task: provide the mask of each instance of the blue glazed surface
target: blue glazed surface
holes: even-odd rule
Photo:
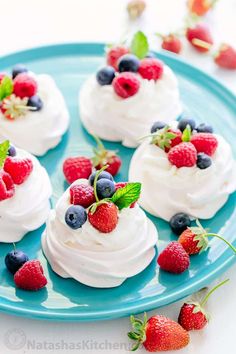
[[[1,243],[0,252],[0,310],[10,314],[44,319],[66,321],[90,321],[115,318],[159,307],[171,303],[200,289],[226,270],[236,259],[230,250],[217,240],[212,240],[210,249],[201,255],[192,257],[190,270],[181,275],[173,275],[160,271],[156,266],[155,261],[142,273],[125,282],[122,286],[114,289],[93,289],[69,279],[65,280],[53,273],[41,251],[40,240],[44,226],[28,235],[16,246],[29,254],[30,258],[38,258],[43,264],[49,282],[47,288],[35,293],[28,292],[16,289],[11,275],[6,270],[4,264],[4,258],[6,254],[13,246]],[[71,119],[70,129],[59,146],[40,159],[41,163],[47,168],[52,181],[54,192],[52,200],[53,205],[66,188],[61,169],[62,162],[66,156],[80,154],[90,154],[93,141],[82,127],[78,116],[77,97],[78,91],[86,77],[95,71],[103,62],[103,44],[84,44],[59,45],[38,48],[13,54],[0,59],[0,71],[10,70],[13,65],[20,62],[24,63],[33,71],[37,73],[48,73],[52,75],[65,96],[70,111]],[[167,53],[159,53],[158,57],[173,69],[179,80],[181,95],[185,110],[199,121],[207,121],[215,127],[215,131],[220,133],[229,141],[233,142],[232,147],[236,157],[236,146],[235,142],[236,130],[235,118],[236,112],[236,99],[234,95],[211,77],[185,63],[175,56]],[[203,226],[210,227],[213,232],[219,232],[236,245],[236,228],[235,224],[236,210],[236,193],[229,198],[227,203],[217,214],[213,219],[203,222]],[[123,167],[121,173],[117,176],[117,180],[127,180],[128,166],[133,150],[122,147],[117,143],[105,143],[108,148],[119,150],[123,160]],[[168,224],[162,220],[151,217],[159,229],[159,251],[171,240],[177,239],[170,231]]]

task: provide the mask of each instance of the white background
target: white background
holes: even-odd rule
[[[127,1],[123,0],[20,0],[0,0],[1,8],[1,36],[0,55],[24,48],[51,43],[60,42],[92,41],[113,42],[117,40],[125,33],[140,28],[150,35],[155,32],[166,32],[174,30],[182,26],[185,15],[185,0],[149,0],[146,12],[140,20],[130,23],[127,17],[125,8]],[[0,314],[0,352],[6,354],[15,352],[20,354],[45,353],[127,353],[129,342],[125,334],[130,328],[128,319],[123,319],[93,323],[57,323],[36,321]],[[212,296],[208,305],[212,318],[210,324],[205,330],[195,333],[191,333],[191,344],[186,348],[180,351],[181,354],[205,354],[209,352],[213,354],[231,354],[235,353],[235,324],[236,312],[235,301],[236,297],[235,274],[236,267],[233,267],[227,274],[222,276],[221,280],[229,277],[231,281]],[[209,14],[205,20],[212,28],[215,38],[216,44],[225,41],[236,46],[236,0],[220,0],[213,12]],[[183,56],[192,63],[199,66],[224,82],[229,87],[236,92],[236,73],[228,72],[217,68],[213,63],[210,55],[199,55],[185,44]],[[154,311],[152,313],[162,313],[176,320],[182,301],[171,306]],[[84,349],[79,350],[67,349],[64,343],[64,349],[50,349],[50,344],[62,341],[70,347],[84,339],[86,343]],[[96,342],[102,346],[106,341],[115,345],[121,343],[120,348],[115,350],[95,349],[88,341]],[[12,350],[24,337],[32,343],[39,343],[38,349],[30,349],[26,346],[17,350]],[[152,36],[152,41],[154,48],[159,46],[159,40]],[[90,345],[90,349],[86,349],[86,345]],[[140,353],[145,351],[140,349]]]

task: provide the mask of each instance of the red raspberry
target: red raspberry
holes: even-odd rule
[[[63,171],[65,178],[69,184],[70,184],[79,179],[83,178],[88,179],[92,172],[92,164],[91,160],[86,157],[70,157],[65,160],[63,164]]]
[[[197,24],[194,28],[188,28],[186,32],[186,36],[187,40],[191,43],[194,48],[200,52],[208,52],[213,43],[213,40],[211,34],[209,30],[205,25],[201,24]]]
[[[195,147],[197,151],[198,152],[202,152],[210,156],[212,156],[215,152],[218,146],[218,141],[216,137],[213,134],[209,133],[197,133],[199,134],[194,134],[191,138],[191,142]]]
[[[4,171],[2,170],[0,170],[0,201],[11,198],[14,194],[15,192],[15,188],[14,183],[10,175]]]
[[[14,87],[13,88],[13,92],[14,92],[16,96],[21,97],[19,98],[30,97],[36,95],[37,91],[37,82],[30,76],[26,73],[22,73],[18,75],[17,75],[14,80],[13,83]]]
[[[140,86],[140,82],[135,74],[134,74],[130,72],[124,72],[122,73],[121,73],[115,77],[112,83],[114,90],[118,96],[123,97],[121,98],[126,98],[130,97],[134,95],[138,92]]]
[[[92,225],[95,228],[99,231],[103,233],[109,233],[113,231],[116,227],[118,222],[118,209],[116,205],[112,203],[108,202],[98,205],[96,211],[92,214],[89,210],[88,217],[89,221]]]
[[[44,274],[43,268],[38,260],[31,260],[24,263],[24,264],[15,274],[14,276],[14,280],[17,287],[26,290],[36,291],[42,288],[47,284],[47,280]]]
[[[144,79],[153,80],[157,80],[161,78],[163,74],[164,67],[162,62],[159,60],[155,58],[146,58],[142,60],[141,61],[139,67],[138,72]]]
[[[226,69],[232,70],[236,69],[236,50],[231,46],[227,44],[222,44],[219,49],[219,50],[214,59],[215,63],[219,66]]]
[[[181,244],[176,241],[172,241],[159,255],[157,261],[161,269],[171,273],[175,273],[178,274],[183,272],[188,269],[190,264],[190,260],[189,256],[184,249]]]
[[[182,48],[182,44],[179,38],[174,35],[175,34],[171,34],[167,36],[164,36],[163,38],[162,45],[161,45],[163,49],[173,52],[177,54],[181,52]]]
[[[84,208],[88,208],[89,206],[95,202],[95,199],[93,187],[88,185],[84,185],[80,184],[81,185],[75,185],[70,188],[70,200],[71,204],[76,205],[80,205],[84,207]]]
[[[179,144],[170,149],[168,153],[168,160],[174,165],[178,168],[183,167],[191,167],[195,165],[197,160],[197,153],[196,149],[193,144],[192,144],[188,142],[183,142]]]
[[[129,49],[127,47],[123,46],[117,46],[109,49],[107,53],[107,64],[113,67],[116,71],[118,70],[117,63],[119,58],[124,55],[129,53]]]
[[[119,182],[115,184],[115,186],[116,190],[120,188],[122,188],[126,186],[127,184],[127,182]],[[130,208],[134,208],[137,202],[133,202],[130,206]]]
[[[4,169],[5,171],[10,174],[14,183],[15,184],[19,185],[25,182],[30,175],[33,169],[33,161],[28,158],[9,157],[5,160]]]

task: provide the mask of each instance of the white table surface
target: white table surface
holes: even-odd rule
[[[63,42],[92,41],[113,42],[119,39],[121,35],[127,31],[135,31],[138,27],[150,35],[154,32],[168,32],[182,25],[182,21],[185,15],[185,0],[149,0],[147,10],[141,19],[132,23],[128,21],[125,9],[127,0],[20,0],[1,0],[1,35],[0,56],[20,49],[40,45]],[[85,353],[128,353],[130,343],[126,335],[130,327],[128,318],[109,321],[90,323],[58,323],[37,321],[0,314],[0,352],[5,354],[12,353],[66,353],[80,352]],[[231,354],[235,353],[235,328],[236,308],[235,304],[236,294],[236,268],[235,266],[220,278],[229,277],[231,281],[225,287],[218,290],[209,301],[208,308],[212,315],[211,322],[205,330],[191,334],[191,342],[189,346],[178,353],[185,354],[205,354],[209,352],[216,354],[226,353]],[[216,7],[215,11],[207,15],[206,21],[211,25],[217,42],[226,41],[236,46],[236,0],[220,0]],[[218,69],[213,63],[209,55],[200,55],[186,45],[183,55],[190,62],[201,67],[222,81],[236,93],[236,73],[228,72]],[[148,314],[161,313],[176,319],[183,300],[167,307],[153,311]],[[159,41],[152,38],[153,47],[158,48]],[[139,353],[144,353],[143,348]]]

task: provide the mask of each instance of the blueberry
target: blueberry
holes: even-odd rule
[[[112,67],[111,66],[107,66],[107,67],[102,68],[97,72],[96,77],[97,80],[100,85],[110,85],[115,77],[115,69]]]
[[[166,123],[161,121],[158,121],[154,123],[151,128],[151,133],[154,133],[158,130],[163,129],[166,125]]]
[[[180,235],[185,229],[191,225],[191,221],[189,216],[186,214],[181,212],[176,214],[171,218],[169,223],[172,230],[175,234]]]
[[[21,267],[21,266],[29,260],[28,256],[23,252],[19,250],[13,250],[6,255],[5,260],[5,264],[8,270],[13,274],[15,274]]]
[[[202,132],[205,133],[213,133],[213,129],[211,125],[204,123],[199,124],[196,128],[197,132],[202,133]]]
[[[193,119],[189,118],[183,118],[179,121],[178,125],[178,129],[179,129],[183,132],[185,129],[188,124],[191,128],[191,130],[195,129],[196,125],[196,123]]]
[[[16,156],[17,152],[16,153],[16,148],[12,145],[11,144],[8,150],[8,155],[12,157]]]
[[[27,106],[33,107],[36,108],[31,110],[33,111],[38,111],[42,109],[43,105],[43,103],[39,96],[35,95],[35,96],[30,97],[28,100]]]
[[[155,53],[154,53],[150,51],[149,53],[148,51],[148,55],[147,53],[146,58],[155,58],[156,57]]]
[[[209,167],[210,165],[211,167],[212,161],[211,159],[207,154],[203,153],[199,153],[197,156],[197,167],[201,169],[205,169]]]
[[[21,73],[28,72],[28,69],[22,64],[18,64],[14,66],[12,72],[12,78],[14,79],[17,75]]]
[[[84,223],[86,222],[87,218],[87,214],[85,208],[79,205],[73,205],[67,209],[65,216],[65,221],[70,228],[75,229],[81,228]]]
[[[114,182],[108,179],[102,178],[97,181],[96,189],[97,187],[97,194],[99,198],[99,199],[110,198],[114,194],[116,189],[115,186]]]
[[[118,64],[118,68],[119,72],[137,72],[139,67],[139,60],[135,55],[131,54],[125,54],[119,59]]]
[[[98,177],[98,180],[102,178],[105,179],[107,179],[113,181],[113,178],[111,174],[105,171],[104,171],[100,173]],[[89,178],[90,185],[93,185],[94,183],[94,181],[97,171],[96,171],[92,173]]]

